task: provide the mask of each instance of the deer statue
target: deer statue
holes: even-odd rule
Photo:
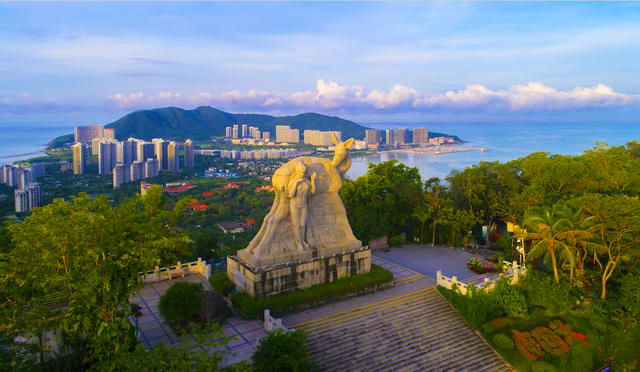
[[[276,196],[271,210],[265,218],[261,229],[245,250],[244,255],[248,254],[257,257],[278,253],[296,251],[304,253],[322,246],[341,245],[335,242],[346,240],[356,241],[346,218],[346,214],[338,193],[342,185],[345,174],[351,165],[350,149],[354,141],[353,137],[341,143],[332,133],[332,141],[336,147],[334,158],[331,160],[324,158],[306,156],[294,158],[276,170],[272,178],[272,182]]]

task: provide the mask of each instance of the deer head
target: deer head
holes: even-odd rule
[[[353,144],[354,140],[355,139],[351,138],[344,142],[339,142],[333,133],[332,136],[332,141],[336,147],[335,154],[331,164],[338,169],[340,174],[343,175],[350,168],[351,164],[351,158],[349,149]]]

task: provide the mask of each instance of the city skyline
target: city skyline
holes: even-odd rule
[[[332,3],[6,3],[0,4],[0,44],[8,55],[0,64],[0,122],[61,121],[109,123],[134,110],[173,106],[189,109],[205,104],[228,112],[272,114],[277,116],[313,112],[343,117],[357,122],[453,120],[497,121],[540,120],[574,120],[600,118],[623,122],[635,120],[640,104],[640,88],[636,85],[639,35],[640,6],[634,3]]]

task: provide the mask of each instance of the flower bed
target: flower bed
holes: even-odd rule
[[[513,324],[513,320],[511,318],[503,317],[499,317],[501,318],[496,318],[489,321],[488,323],[496,330],[510,325]]]
[[[549,327],[557,334],[563,338],[566,343],[571,344],[577,341],[582,341],[582,344],[585,345],[587,344],[587,337],[583,334],[573,331],[572,330],[572,326],[569,324],[564,324],[559,320],[555,320],[549,323]]]
[[[554,356],[559,356],[563,355],[569,351],[569,345],[559,336],[550,329],[546,327],[537,327],[530,332],[532,336],[539,344],[543,350]]]
[[[467,263],[469,269],[477,274],[481,274],[494,272],[498,271],[491,265],[489,266],[485,265],[480,261],[476,260],[472,257]]]
[[[522,356],[532,361],[540,360],[545,354],[540,345],[533,337],[530,332],[520,332],[514,329],[515,330],[511,330],[516,346]]]

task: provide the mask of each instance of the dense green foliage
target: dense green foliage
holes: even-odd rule
[[[201,293],[204,289],[202,283],[185,281],[179,281],[173,283],[160,298],[158,304],[158,311],[166,321],[171,321],[190,318],[200,311],[201,311],[204,305],[204,299]]]
[[[492,337],[494,343],[498,348],[506,350],[510,350],[514,348],[514,343],[512,339],[508,336],[504,334],[497,334]]]
[[[191,326],[194,330],[188,337],[184,337],[183,341],[172,345],[166,345],[162,343],[158,343],[150,347],[140,344],[132,351],[119,354],[113,358],[96,365],[91,369],[99,372],[123,371],[138,372],[136,371],[155,372],[175,371],[188,372],[208,372],[219,371],[219,365],[228,352],[219,346],[226,345],[236,337],[224,337],[224,333],[220,326],[214,324],[202,327],[192,322]],[[249,369],[236,369],[237,372]]]
[[[291,293],[282,295],[268,297],[255,300],[244,292],[237,292],[230,295],[233,304],[248,318],[262,317],[264,310],[268,309],[273,313],[297,306],[333,298],[337,296],[382,284],[387,283],[393,280],[393,273],[377,265],[371,264],[371,272],[355,276],[341,278],[333,282],[318,284],[308,288]]]
[[[311,367],[308,351],[306,344],[307,332],[303,330],[285,332],[279,328],[273,331],[270,331],[267,337],[260,340],[256,348],[256,351],[252,358],[257,372],[302,372],[309,371]]]
[[[145,197],[130,200],[113,209],[105,196],[99,196],[93,199],[83,194],[69,202],[58,199],[52,204],[34,210],[30,217],[9,227],[15,246],[11,252],[0,255],[0,321],[5,332],[39,336],[44,331],[59,330],[63,338],[58,342],[73,343],[79,348],[87,350],[93,360],[99,361],[129,349],[136,341],[134,330],[127,318],[131,291],[141,287],[142,283],[139,273],[162,263],[174,261],[176,257],[186,251],[185,234],[171,229],[185,205],[179,203],[172,211],[167,211],[159,187],[153,187]],[[51,307],[50,302],[68,302],[68,309],[62,313],[61,306]]]
[[[192,110],[185,110],[173,107],[169,107],[150,110],[141,110],[133,112],[106,126],[108,128],[114,128],[119,141],[131,137],[147,140],[154,138],[167,138],[175,140],[185,140],[189,138],[196,140],[208,140],[210,136],[225,136],[225,127],[236,125],[245,125],[258,127],[261,132],[268,131],[272,133],[272,138],[275,138],[275,126],[280,125],[288,125],[295,129],[299,129],[301,134],[305,129],[328,130],[342,131],[343,138],[364,138],[366,128],[350,121],[335,117],[312,113],[301,114],[295,116],[279,117],[257,114],[231,114],[206,106],[202,106]]]
[[[225,272],[216,274],[209,277],[209,281],[212,290],[221,294],[224,296],[228,296],[229,294],[235,287],[234,283],[230,281],[228,274]]]
[[[369,169],[367,173],[353,181],[346,180],[339,191],[355,236],[364,241],[368,241],[387,235],[392,236],[411,229],[413,225],[413,213],[416,201],[422,193],[420,175],[417,168],[409,168],[393,159],[389,161],[376,164],[368,163]]]

